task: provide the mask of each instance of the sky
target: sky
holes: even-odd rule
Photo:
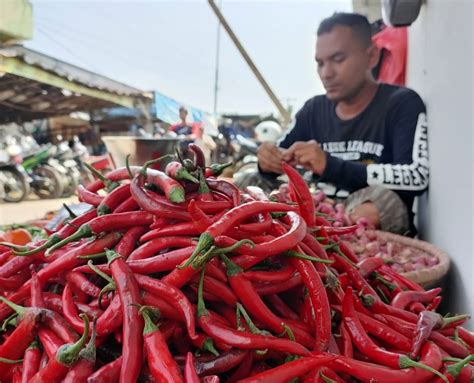
[[[143,90],[156,90],[181,102],[209,112],[213,112],[218,20],[206,0],[91,1],[83,0],[32,0],[34,16],[34,38],[24,44],[28,47]],[[319,22],[336,11],[352,11],[352,0],[318,0],[246,1],[220,0],[221,11],[256,65],[284,105],[291,104],[295,112],[309,98],[324,91],[317,75],[314,54],[316,32]],[[276,109],[226,33],[221,28],[219,75],[217,113],[263,114],[276,113]]]

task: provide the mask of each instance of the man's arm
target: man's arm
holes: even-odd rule
[[[410,91],[394,105],[388,117],[389,120],[393,161],[388,164],[372,164],[368,165],[336,158],[326,154],[326,167],[322,175],[322,180],[334,183],[348,190],[357,190],[370,185],[382,186],[395,191],[401,196],[406,195],[419,195],[427,188],[429,179],[428,143],[427,138],[427,128],[425,108],[422,101],[416,93]]]

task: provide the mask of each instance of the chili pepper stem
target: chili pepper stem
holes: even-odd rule
[[[64,209],[68,212],[70,220],[71,219],[77,218],[77,215],[71,210],[72,209],[68,207],[67,204],[63,203],[63,205]]]
[[[157,309],[156,311],[149,306],[141,306],[140,311],[139,309],[140,316],[141,314],[144,319],[144,325],[143,334],[144,336],[148,334],[152,333],[158,330],[159,328],[153,321],[152,316],[156,317],[159,316],[159,312]]]
[[[177,266],[178,269],[182,269],[188,266],[195,261],[199,254],[205,250],[206,250],[212,245],[214,241],[212,237],[208,234],[207,233],[203,233],[199,238],[198,244],[196,246],[195,250],[185,263],[182,265]]]
[[[185,201],[185,197],[184,190],[181,188],[174,188],[170,191],[169,196],[169,200],[174,203],[181,203]]]
[[[203,297],[203,288],[205,272],[205,266],[204,266],[201,272],[198,288],[198,292],[197,311],[197,316],[199,317],[208,314]]]
[[[91,337],[87,345],[79,354],[80,357],[91,362],[91,363],[95,362],[96,358],[96,326],[97,320],[94,316],[92,324],[92,332]]]
[[[86,343],[89,336],[89,317],[85,314],[80,314],[81,319],[84,321],[84,331],[82,335],[76,342],[72,344],[68,344],[61,346],[58,350],[56,355],[56,359],[61,363],[66,366],[71,366],[77,359],[80,352],[83,348]]]
[[[84,161],[84,166],[96,177],[103,182],[106,188],[109,193],[111,191],[120,185],[118,182],[113,182],[108,179],[105,177],[97,170],[89,164],[85,162]]]
[[[0,301],[1,301],[7,305],[20,316],[24,315],[26,312],[26,308],[22,306],[18,305],[4,297],[0,295]]]
[[[320,371],[320,375],[321,379],[325,382],[323,383],[335,383],[337,382],[333,380],[326,376],[321,372]]]
[[[45,253],[46,258],[52,252],[58,249],[71,242],[76,241],[85,237],[89,237],[93,234],[92,229],[86,224],[82,226],[76,231],[76,232],[71,235],[56,243],[52,246],[47,249]]]
[[[16,245],[12,243],[8,242],[0,242],[0,246],[8,247],[9,248],[13,250],[15,255],[21,255],[19,254],[26,251],[24,250],[28,248],[25,246]]]
[[[1,363],[10,364],[18,364],[23,362],[23,359],[13,360],[1,357],[0,356],[0,361]]]
[[[228,277],[229,276],[233,276],[242,272],[242,268],[237,265],[230,260],[226,255],[222,254],[220,254],[220,256],[224,263],[226,267]],[[238,302],[237,304],[237,308],[241,307],[241,306]]]
[[[399,365],[401,369],[409,368],[411,367],[415,367],[423,369],[432,373],[436,375],[446,382],[449,383],[449,381],[446,376],[441,373],[435,369],[422,363],[417,362],[404,355],[401,355],[399,359]]]
[[[104,257],[106,254],[105,252],[101,252],[99,253],[87,255],[81,256],[76,257],[79,259],[83,259],[92,260]]]
[[[334,263],[334,261],[328,259],[328,260],[310,256],[305,254],[303,254],[293,250],[286,251],[286,255],[300,259],[307,260],[311,260],[309,261],[316,262],[326,264],[330,264]]]
[[[179,169],[177,173],[177,178],[180,179],[189,181],[193,183],[199,183],[199,180],[197,179],[189,173],[187,169],[183,167],[184,168]]]
[[[470,315],[468,314],[461,314],[463,315],[459,315],[450,317],[443,317],[442,319],[442,323],[441,328],[443,328],[453,323],[455,323],[459,321],[462,321],[470,319]]]
[[[238,248],[246,244],[250,245],[253,249],[255,247],[255,243],[253,241],[246,239],[244,239],[237,242],[231,246],[224,248],[220,248],[216,249],[214,253],[218,255],[223,254],[225,254],[234,251]]]
[[[473,361],[474,361],[474,355],[471,354],[465,358],[459,361],[452,365],[448,365],[446,369],[448,373],[454,377],[457,377],[465,366]]]
[[[208,338],[203,342],[202,347],[201,349],[209,352],[216,356],[219,356],[219,353],[214,346],[213,342],[211,338]]]
[[[14,254],[20,256],[27,256],[35,254],[54,245],[60,241],[61,239],[60,237],[54,234],[53,234],[43,244],[33,249],[26,251],[18,251],[14,250]]]
[[[167,154],[165,155],[160,157],[152,160],[147,161],[143,166],[142,172],[145,172],[146,174],[146,169],[152,165],[158,164],[160,162],[165,159],[169,158],[173,158],[173,155],[169,154]]]

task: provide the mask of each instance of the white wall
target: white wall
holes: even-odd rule
[[[474,271],[473,220],[473,110],[474,106],[473,91],[473,47],[474,43],[473,28],[473,3],[469,0],[425,0],[419,17],[409,30],[408,86],[418,91],[427,105],[429,129],[430,161],[430,187],[428,193],[419,200],[419,226],[421,237],[448,251],[453,261],[445,293],[445,299],[450,312],[466,312],[474,316]],[[474,328],[472,319],[468,327]]]

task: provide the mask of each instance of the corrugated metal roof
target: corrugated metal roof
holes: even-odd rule
[[[130,96],[143,94],[143,91],[111,79],[105,76],[98,74],[92,72],[41,53],[19,45],[13,45],[9,46],[0,46],[0,56],[18,58],[30,65],[33,65],[53,73],[70,81],[73,81],[89,87],[115,93],[121,95],[125,95]]]

